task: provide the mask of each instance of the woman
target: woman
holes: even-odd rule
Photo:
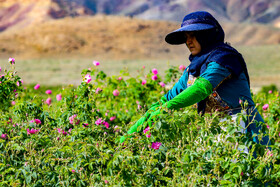
[[[177,109],[189,106],[197,103],[197,111],[202,115],[206,112],[210,113],[218,111],[231,115],[234,115],[241,112],[241,103],[248,102],[247,113],[250,117],[247,121],[247,124],[253,120],[260,122],[264,122],[262,118],[256,109],[250,93],[250,82],[246,64],[241,54],[231,46],[224,42],[225,33],[219,23],[210,13],[203,11],[199,11],[188,14],[184,18],[180,28],[168,34],[165,39],[167,43],[174,45],[182,44],[186,44],[191,54],[189,55],[190,64],[185,70],[179,80],[170,91],[161,98],[161,103],[154,104],[147,112],[135,125],[131,127],[127,134],[131,134],[134,132],[140,132],[145,121],[152,122],[153,118],[161,112],[157,108],[160,104],[164,104],[169,109]],[[256,123],[251,123],[245,130],[252,135],[259,134],[261,126],[257,126]],[[269,145],[269,140],[267,135],[260,143],[264,145]],[[259,143],[258,138],[254,137],[254,141]],[[121,142],[125,141],[125,136],[121,138]],[[243,127],[245,128],[245,123]]]

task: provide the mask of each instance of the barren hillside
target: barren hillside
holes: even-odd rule
[[[164,39],[166,34],[179,27],[180,23],[175,22],[157,21],[141,20],[135,18],[99,15],[95,16],[81,17],[52,20],[30,26],[23,29],[16,29],[12,31],[5,31],[0,34],[0,54],[2,57],[12,55],[17,55],[29,57],[65,55],[94,56],[106,56],[110,58],[156,58],[173,55],[174,57],[182,55],[185,55],[185,46],[172,46],[165,43]],[[280,31],[277,29],[255,24],[256,25],[223,23],[225,29],[227,41],[234,45],[276,44],[280,43]]]

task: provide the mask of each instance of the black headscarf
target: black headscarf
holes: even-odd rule
[[[189,60],[192,62],[189,66],[189,74],[190,74],[196,77],[200,76],[206,69],[208,64],[211,62],[215,62],[228,69],[232,73],[233,77],[238,77],[243,71],[247,78],[250,87],[249,75],[247,69],[246,64],[241,54],[235,49],[229,45],[224,42],[224,34],[223,30],[220,25],[218,27],[213,29],[194,32],[197,40],[201,46],[201,51],[197,56],[190,55]],[[198,105],[198,113],[204,113],[207,99],[199,102]]]

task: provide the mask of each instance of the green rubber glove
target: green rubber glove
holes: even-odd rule
[[[211,83],[206,79],[202,77],[198,77],[195,81],[193,85],[187,88],[171,100],[167,102],[166,103],[168,109],[177,109],[186,107],[194,104],[204,99],[210,95],[213,91],[213,87]]]
[[[126,136],[129,135],[135,132],[139,132],[140,130],[137,131],[138,127],[142,125],[143,125],[147,118],[144,116],[142,117],[128,130],[127,135],[122,136],[120,139],[120,143],[123,143],[127,137],[132,137],[130,136]],[[142,130],[141,126],[139,129],[141,128]]]
[[[154,111],[156,111],[159,106],[163,105],[167,102],[167,98],[166,100],[165,96],[162,96],[160,100],[160,101],[157,102],[151,105],[150,109],[148,110],[149,112]]]
[[[162,103],[163,107],[167,107],[169,109],[177,109],[186,107],[194,104],[204,99],[210,95],[212,93],[213,89],[212,85],[207,79],[200,77],[199,77],[195,80],[194,84],[183,91],[171,100],[169,102],[163,95],[160,102]],[[159,109],[160,104],[161,103],[157,102],[147,111],[145,115],[136,122],[129,130],[127,134],[131,134],[135,132],[140,132],[145,126],[142,126],[145,121],[147,121],[149,126],[151,126],[156,119],[157,116],[164,111]],[[121,143],[124,142],[125,138],[126,137],[121,137]],[[141,126],[142,127],[138,129]]]
[[[149,126],[151,127],[154,123],[156,121],[159,119],[159,115],[162,114],[168,113],[166,111],[161,108],[158,108],[156,111],[152,112],[147,120],[148,126]],[[164,104],[163,108],[166,107]]]
[[[131,127],[125,135],[120,138],[120,143],[123,143],[127,137],[131,137],[127,135],[129,135],[134,133],[135,132],[140,132],[148,125],[143,123],[148,120],[151,116],[151,115],[154,116],[159,114],[155,113],[158,111],[158,107],[161,105],[165,104],[167,101],[167,100],[163,95],[159,102],[154,103],[148,111]],[[149,126],[152,123],[151,120],[150,121]]]

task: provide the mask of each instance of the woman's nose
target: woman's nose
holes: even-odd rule
[[[188,44],[192,43],[192,41],[191,37],[187,37],[186,44]]]

